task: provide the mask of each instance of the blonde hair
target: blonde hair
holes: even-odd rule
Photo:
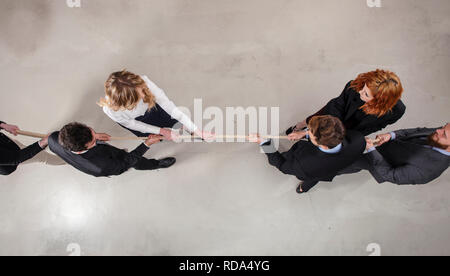
[[[390,71],[377,69],[377,70],[361,74],[352,82],[350,87],[357,91],[361,91],[366,84],[374,95],[374,99],[364,104],[361,108],[365,113],[380,117],[391,111],[400,99],[403,92],[403,88],[400,79],[396,74]]]
[[[155,106],[155,98],[148,87],[145,82],[140,76],[125,70],[121,71],[112,73],[105,83],[105,91],[106,97],[100,99],[98,104],[103,107],[108,107],[115,111],[126,109],[131,110],[135,108],[140,100],[142,96],[138,93],[137,89],[141,88],[144,95],[143,101],[148,104],[150,110]]]

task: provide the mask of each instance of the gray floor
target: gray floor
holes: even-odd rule
[[[124,68],[150,77],[179,105],[193,108],[193,98],[202,98],[205,106],[280,106],[281,130],[314,112],[329,99],[339,94],[346,83],[360,73],[380,67],[395,71],[401,77],[405,90],[404,99],[409,110],[402,120],[388,130],[406,127],[441,125],[449,120],[450,24],[450,2],[446,0],[382,0],[382,8],[369,8],[364,0],[121,0],[82,0],[82,8],[68,8],[64,0],[0,0],[0,53],[1,104],[0,119],[17,124],[24,130],[43,132],[59,129],[66,122],[78,120],[115,135],[129,135],[103,114],[95,103],[103,94],[103,83],[110,72]],[[300,196],[295,193],[296,179],[282,174],[268,165],[266,158],[254,144],[176,144],[164,143],[154,147],[147,155],[155,157],[176,156],[179,162],[171,169],[151,172],[130,171],[122,176],[109,179],[96,179],[82,174],[68,166],[43,165],[37,161],[22,165],[14,175],[0,178],[0,255],[68,255],[67,246],[72,243],[80,245],[82,255],[345,255],[369,255],[366,246],[377,242],[383,255],[450,254],[450,176],[448,172],[429,185],[419,187],[378,184],[366,173],[337,178],[333,183],[323,183],[307,195]],[[131,149],[137,144],[127,142],[114,145]],[[34,139],[18,137],[19,142],[30,144]]]

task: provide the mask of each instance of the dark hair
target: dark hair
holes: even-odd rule
[[[341,120],[333,116],[329,115],[323,116],[316,116],[312,118],[309,122],[309,128],[311,132],[315,137],[319,145],[327,146],[329,148],[333,148],[339,145],[343,141],[346,134],[346,130]]]
[[[432,132],[432,134],[428,136],[428,144],[433,147],[445,150],[447,149],[447,146],[443,145],[444,144],[439,143],[439,140],[434,138],[436,133],[435,131],[433,134]]]
[[[60,131],[59,136],[59,144],[66,149],[74,152],[78,152],[82,151],[87,150],[86,145],[94,139],[92,132],[90,128],[83,124],[74,122],[64,126]]]

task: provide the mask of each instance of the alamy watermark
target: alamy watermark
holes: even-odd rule
[[[66,251],[70,254],[67,256],[81,256],[81,246],[79,244],[75,243],[71,243],[67,246]]]
[[[66,3],[69,8],[81,8],[81,0],[66,0]]]
[[[236,107],[226,107],[224,112],[222,108],[215,106],[211,106],[204,108],[202,99],[194,99],[194,112],[192,117],[189,108],[183,107],[178,107],[181,112],[192,118],[194,123],[201,130],[207,132],[214,133],[217,137],[212,141],[217,142],[225,142],[229,143],[236,142],[246,142],[249,134],[259,133],[262,137],[269,136],[278,136],[280,133],[280,107],[257,107],[253,106],[245,107],[240,106]],[[188,133],[182,133],[183,138],[177,142],[201,142],[187,135]],[[278,149],[279,143],[279,139],[273,139],[273,148]],[[204,125],[204,121],[209,121]]]
[[[382,1],[380,0],[367,0],[367,6],[371,8],[376,8],[374,7],[378,8],[382,7]]]
[[[81,8],[82,2],[82,0],[66,0],[66,3],[69,8]],[[382,7],[382,0],[366,0],[367,6],[371,8],[375,8],[375,7],[379,8]]]
[[[366,247],[366,251],[372,253],[368,256],[381,256],[381,246],[377,243],[371,243]]]

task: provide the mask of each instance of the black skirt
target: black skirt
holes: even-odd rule
[[[151,125],[156,126],[162,128],[172,128],[179,122],[171,117],[166,111],[157,104],[153,108],[149,110],[142,116],[135,118],[135,120]],[[128,128],[122,125],[120,125],[124,128],[128,130],[134,134],[139,137],[147,137],[152,133],[144,133],[134,130]]]

